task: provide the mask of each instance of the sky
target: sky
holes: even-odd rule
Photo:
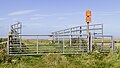
[[[9,31],[10,25],[16,23],[16,21],[17,21],[21,22],[23,26],[22,30],[22,34],[49,34],[54,31],[57,31],[63,29],[72,27],[86,24],[85,19],[85,11],[87,10],[91,10],[92,12],[92,22],[89,24],[104,24],[104,34],[107,35],[112,35],[116,38],[120,38],[120,30],[119,32],[120,26],[120,21],[119,23],[120,17],[120,0],[0,0],[0,37],[7,37]]]

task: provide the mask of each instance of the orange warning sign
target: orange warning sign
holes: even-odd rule
[[[86,23],[91,22],[91,17],[86,17],[86,22],[88,22]]]
[[[91,16],[91,11],[89,10],[86,11],[86,15],[87,17]]]

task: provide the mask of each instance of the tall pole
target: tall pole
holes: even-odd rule
[[[89,36],[89,22],[87,22],[87,39],[88,37],[87,42],[88,40],[87,44],[88,48],[87,46],[88,50],[89,53],[90,50],[90,46],[89,43],[90,43],[89,39],[90,41]]]
[[[90,32],[89,31],[89,24],[91,21],[91,11],[89,10],[86,11],[86,16],[87,28],[87,42],[88,40],[87,45],[88,52],[92,51],[92,45],[91,41],[92,41]]]
[[[72,46],[72,27],[70,30],[70,46]]]

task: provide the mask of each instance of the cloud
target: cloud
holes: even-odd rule
[[[35,14],[32,16],[41,17],[45,17],[58,16],[66,16],[79,15],[84,14],[85,16],[85,13],[83,12],[70,12],[66,13],[62,13],[52,14]],[[120,11],[107,11],[109,12],[105,11],[101,11],[97,12],[92,12],[92,14],[97,15],[113,15],[120,14]]]
[[[17,11],[7,14],[10,16],[20,15],[27,14],[37,11],[35,10],[20,10],[22,11]]]
[[[34,17],[30,18],[30,20],[39,20],[43,18],[44,17]]]
[[[0,20],[5,20],[7,18],[0,18]]]
[[[64,17],[58,17],[59,20],[64,20],[66,18]]]
[[[10,20],[17,21],[20,19],[18,18],[13,18]]]
[[[32,16],[40,17],[44,17],[53,16],[57,16],[54,14],[47,14],[49,15],[45,14],[46,15],[40,14],[35,14]]]
[[[58,16],[65,16],[74,15],[78,15],[80,13],[78,12],[73,12],[71,13],[65,13],[53,14],[35,14],[32,16],[41,17],[45,17]]]
[[[110,11],[112,12],[108,11],[110,12],[105,11],[103,12],[93,12],[94,15],[104,16],[115,15],[120,14],[120,11]]]

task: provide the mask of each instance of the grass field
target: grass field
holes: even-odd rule
[[[103,54],[98,52],[99,51],[95,51],[92,53],[85,53],[77,55],[70,55],[54,54],[49,54],[37,56],[9,56],[4,53],[5,52],[0,52],[0,68],[119,68],[120,66],[120,52],[118,49],[116,52],[107,54]]]
[[[0,68],[119,68],[120,66],[120,47],[119,45],[120,43],[114,43],[118,46],[116,46],[116,50],[113,52],[108,53],[104,54],[99,52],[100,51],[95,50],[91,53],[82,53],[78,55],[72,54],[71,55],[69,54],[66,55],[62,54],[47,54],[35,56],[10,56],[6,54],[6,50],[5,48],[1,48],[0,51]],[[54,48],[52,49],[52,47],[50,48],[50,46],[46,45],[46,46],[44,45],[42,49],[48,50],[54,50]],[[34,49],[37,47],[32,47],[32,46],[30,47]],[[31,43],[31,44],[35,44],[33,43],[35,42]],[[71,48],[70,50],[72,50]],[[27,45],[27,42],[26,43]]]

